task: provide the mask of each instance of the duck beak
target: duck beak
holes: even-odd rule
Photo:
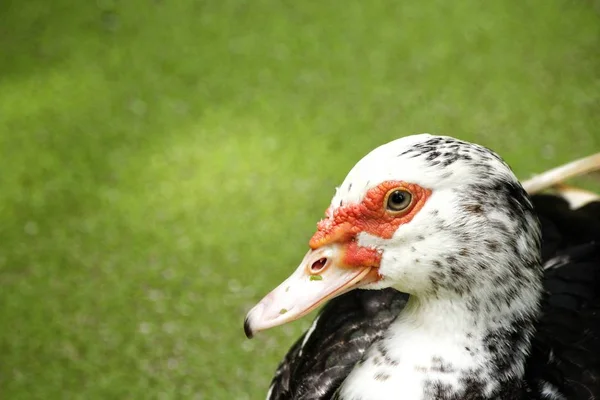
[[[293,274],[267,295],[255,306],[248,313],[244,322],[245,335],[251,339],[256,332],[267,329],[293,321],[307,314],[328,300],[366,284],[377,281],[379,277],[377,266],[373,263],[368,263],[358,266],[343,261],[351,261],[352,257],[348,257],[349,244],[332,243],[309,251]],[[377,265],[380,256],[376,253]]]

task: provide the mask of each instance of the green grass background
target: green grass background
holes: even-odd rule
[[[262,399],[276,364],[310,318],[261,334],[251,341],[245,339],[241,324],[248,309],[296,267],[307,248],[307,241],[335,189],[351,166],[373,147],[406,134],[425,132],[443,133],[478,142],[498,150],[522,177],[600,149],[600,4],[597,0],[415,1],[164,0],[28,1],[4,0],[0,10],[0,399]]]

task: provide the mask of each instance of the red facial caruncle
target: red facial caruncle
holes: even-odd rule
[[[309,245],[314,250],[331,243],[346,244],[346,250],[343,260],[343,264],[349,267],[360,266],[378,267],[381,261],[381,253],[375,249],[359,246],[356,240],[359,233],[364,232],[385,239],[390,239],[398,227],[411,221],[423,206],[431,194],[431,190],[423,188],[416,184],[407,183],[400,181],[386,181],[368,190],[361,203],[337,207],[333,212],[327,211],[328,218],[321,220],[317,225],[317,231],[310,240]],[[410,201],[403,209],[395,210],[389,208],[389,196],[399,191],[410,196]]]

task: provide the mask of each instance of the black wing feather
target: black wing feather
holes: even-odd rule
[[[591,399],[600,398],[600,202],[594,202],[576,210],[571,210],[567,202],[555,196],[533,196],[534,204],[542,222],[544,243],[545,279],[544,285],[546,290],[543,307],[543,314],[538,324],[538,331],[533,343],[532,353],[528,360],[526,379],[530,385],[541,390],[549,385],[564,397],[570,399]]]

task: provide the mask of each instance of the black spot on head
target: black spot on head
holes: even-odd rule
[[[438,290],[439,292],[440,285],[439,281],[435,278],[431,278],[431,290],[432,294],[437,296]]]
[[[450,363],[446,362],[442,359],[440,357],[434,356],[432,359],[432,364],[430,370],[435,372],[444,373],[452,373],[456,372],[456,368]]]
[[[480,215],[483,214],[483,209],[481,205],[479,204],[468,204],[464,206],[464,210],[469,213],[476,215]]]
[[[444,271],[442,270],[435,270],[431,275],[431,277],[436,279],[440,282],[445,282],[446,280],[446,275]]]
[[[463,269],[460,267],[455,266],[457,265],[452,265],[450,269],[451,274],[454,280],[455,279],[459,279],[463,277],[464,277],[465,273]]]
[[[432,161],[438,157],[439,155],[440,157],[440,152],[436,151],[431,151],[426,158],[427,161]]]
[[[471,297],[467,302],[467,309],[472,312],[478,312],[480,307],[480,303],[479,299],[475,297]],[[473,336],[470,334],[469,334],[466,336],[469,337],[469,335]]]
[[[455,156],[457,155],[446,158],[441,164],[443,168],[447,167],[452,164],[458,160],[458,156]]]
[[[490,252],[497,252],[500,246],[499,242],[493,240],[489,240],[487,239],[484,241],[487,247]]]
[[[470,241],[472,240],[472,236],[470,232],[459,232],[458,236],[459,234],[460,239],[466,242]]]
[[[375,380],[381,381],[385,381],[390,378],[390,375],[384,372],[380,372],[382,371],[378,372],[374,375]]]

